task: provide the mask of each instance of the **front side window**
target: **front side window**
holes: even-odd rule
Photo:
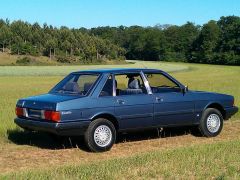
[[[170,92],[179,92],[180,90],[179,86],[174,82],[164,75],[159,73],[145,73],[145,77],[146,76],[153,93]]]
[[[90,90],[93,86],[97,80],[99,76],[99,74],[70,74],[65,78],[50,91],[50,93],[58,93],[76,95],[86,95]]]
[[[130,95],[143,94],[147,94],[147,92],[145,86],[141,77],[139,73],[130,73],[128,74],[123,74],[115,75],[116,93],[117,96],[124,95]]]

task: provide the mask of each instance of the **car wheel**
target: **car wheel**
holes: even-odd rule
[[[115,143],[116,137],[116,130],[113,124],[109,121],[106,119],[100,118],[91,122],[86,132],[85,133],[85,141],[89,149],[94,152],[101,152],[110,150],[114,143]]]
[[[223,119],[222,115],[219,110],[212,108],[207,108],[203,113],[201,120],[200,119],[199,129],[202,135],[206,137],[214,137],[218,135],[221,131],[223,127]]]

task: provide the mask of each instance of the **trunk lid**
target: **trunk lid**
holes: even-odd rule
[[[81,97],[81,96],[64,95],[60,94],[41,94],[43,95],[34,96],[22,99],[21,99],[18,101],[16,106],[19,107],[23,108],[24,113],[23,113],[25,118],[28,118],[36,120],[41,120],[45,119],[45,114],[43,114],[47,111],[56,111],[56,109],[57,103],[61,102],[75,99]]]
[[[33,109],[50,110],[56,110],[56,107],[57,103],[61,102],[75,99],[81,97],[81,96],[66,95],[52,94],[43,94],[41,95],[28,97],[28,98],[21,99],[17,102],[17,106],[27,108]]]

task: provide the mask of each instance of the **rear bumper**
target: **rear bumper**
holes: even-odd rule
[[[90,123],[90,121],[84,121],[66,122],[54,123],[39,121],[28,119],[19,118],[15,118],[14,122],[19,126],[25,129],[29,129],[30,130],[47,132],[55,134],[61,136],[76,136],[83,135],[88,127]]]
[[[238,107],[234,106],[233,107],[227,108],[225,110],[226,113],[225,118],[226,120],[230,118],[232,117],[230,116],[232,116],[238,112]]]

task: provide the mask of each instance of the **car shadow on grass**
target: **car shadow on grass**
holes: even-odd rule
[[[84,138],[82,137],[63,137],[57,136],[53,134],[43,133],[45,132],[38,132],[24,131],[18,129],[14,129],[14,130],[7,130],[8,140],[18,145],[24,145],[35,146],[44,149],[49,149],[53,150],[60,149],[65,149],[78,148],[85,151],[89,151],[88,150],[84,143]]]
[[[37,132],[23,131],[19,129],[15,129],[13,130],[8,130],[7,133],[9,141],[10,141],[18,145],[26,145],[38,147],[44,149],[49,149],[53,150],[60,149],[65,149],[78,148],[84,151],[90,152],[85,144],[84,139],[83,137],[59,137],[55,135],[50,134],[41,132]],[[127,142],[141,141],[143,140],[163,138],[182,136],[186,135],[191,134],[195,136],[200,136],[200,134],[196,132],[193,128],[187,127],[183,127],[179,128],[174,128],[154,129],[135,132],[123,133],[119,133],[118,136],[116,143],[119,144]]]
[[[201,135],[198,130],[194,127],[170,127],[172,128],[156,129],[152,129],[136,132],[134,132],[124,133],[119,136],[118,137],[117,143],[129,142],[136,141],[148,140],[152,139],[165,138],[182,136],[191,134],[192,135],[197,137],[201,137]]]

